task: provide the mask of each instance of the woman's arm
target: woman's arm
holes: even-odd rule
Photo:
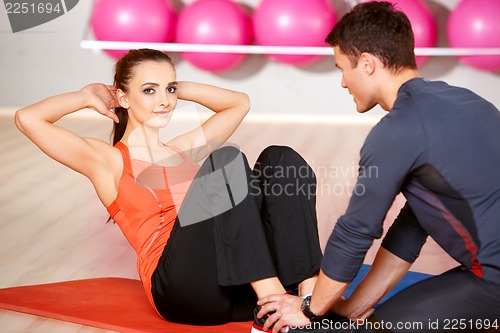
[[[200,128],[182,135],[173,139],[170,143],[184,149],[198,151],[198,148],[208,146],[208,150],[200,155],[205,155],[227,140],[240,124],[243,119],[250,109],[250,101],[247,95],[244,93],[199,83],[183,81],[178,83],[177,90],[177,95],[179,99],[190,101],[201,104],[216,113],[203,123]],[[199,160],[199,153],[194,153],[192,157]]]
[[[17,111],[15,115],[15,123],[19,130],[38,146],[44,153],[55,160],[92,179],[93,175],[96,171],[98,166],[104,164],[104,155],[99,151],[110,145],[97,139],[83,138],[70,131],[53,124],[59,119],[69,114],[85,108],[91,108],[117,122],[118,117],[109,110],[118,106],[115,94],[115,88],[101,84],[90,84],[79,91],[67,93],[51,97]]]

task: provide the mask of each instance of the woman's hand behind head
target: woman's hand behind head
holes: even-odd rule
[[[110,110],[120,106],[116,94],[116,87],[110,85],[106,85],[101,83],[94,83],[86,86],[79,90],[85,95],[87,103],[87,107],[96,111],[105,116],[110,118],[116,122],[119,122],[117,115]]]

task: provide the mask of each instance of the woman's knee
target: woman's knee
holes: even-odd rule
[[[218,161],[225,162],[233,160],[242,152],[237,147],[231,146],[224,146],[214,150],[211,154],[211,156]]]
[[[214,169],[219,169],[232,164],[237,161],[239,162],[243,162],[243,164],[248,164],[247,158],[243,152],[239,148],[232,146],[224,146],[212,152],[209,157],[209,161]]]
[[[272,145],[264,149],[258,158],[254,169],[262,171],[271,168],[275,169],[277,167],[286,168],[287,174],[303,177],[302,176],[315,178],[314,172],[304,158],[291,147],[285,146]]]
[[[261,153],[258,159],[258,160],[262,159],[277,160],[285,158],[285,159],[292,158],[296,158],[301,156],[292,148],[288,146],[272,145],[267,147],[261,152]]]
[[[208,157],[203,163],[197,176],[199,177],[204,176],[218,170],[223,169],[227,172],[231,172],[233,168],[238,168],[244,170],[245,168],[249,170],[248,161],[245,155],[241,150],[236,147],[232,146],[224,146],[212,152]]]

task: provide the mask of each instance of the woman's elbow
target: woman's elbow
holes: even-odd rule
[[[25,124],[29,121],[25,118],[28,118],[26,114],[26,110],[24,109],[20,109],[16,111],[14,117],[14,121],[16,126],[20,131],[24,133],[25,131]]]
[[[246,93],[241,93],[242,97],[241,98],[241,108],[245,115],[249,112],[251,105],[251,101],[249,97]]]
[[[34,128],[37,123],[40,119],[35,116],[32,111],[25,108],[21,108],[23,109],[20,109],[15,112],[14,121],[16,126],[23,134],[28,135],[28,132]]]

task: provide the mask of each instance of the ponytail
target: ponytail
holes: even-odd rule
[[[118,117],[119,121],[117,124],[115,121],[113,128],[112,137],[113,146],[117,144],[116,143],[120,141],[123,136],[124,135],[128,120],[128,113],[126,109],[121,107],[117,107],[119,108],[115,108],[115,113]]]

